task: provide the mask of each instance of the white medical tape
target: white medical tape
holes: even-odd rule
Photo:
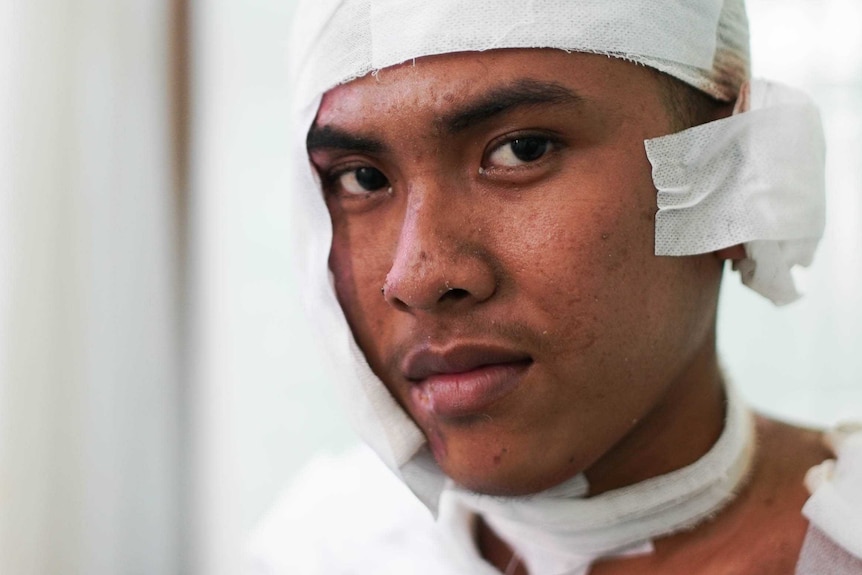
[[[819,530],[840,547],[844,549],[858,560],[862,560],[862,489],[862,429],[845,437],[836,451],[836,460],[803,507],[802,514]]]
[[[652,0],[437,0],[428,3],[411,0],[322,0],[321,6],[301,5],[297,16],[298,32],[303,40],[292,45],[296,76],[293,81],[301,93],[315,94],[374,71],[427,55],[506,48],[549,48],[605,54],[655,67],[722,99],[731,99],[748,71],[747,21],[742,0],[688,0],[684,2],[656,2]]]
[[[530,48],[551,47],[618,55],[651,56],[702,68],[711,68],[716,47],[716,33],[722,2],[714,0],[693,0],[675,5],[651,0],[628,0],[624,3],[605,0],[439,0],[432,2],[417,2],[413,0],[371,0],[372,67],[379,69],[406,61],[414,57],[445,53],[503,48]]]
[[[809,99],[800,92],[774,83],[755,81],[751,83],[750,110],[678,133],[645,142],[647,156],[653,167],[653,180],[658,191],[655,242],[655,255],[680,256],[707,253],[744,243],[747,257],[737,264],[745,284],[780,305],[799,297],[790,270],[795,265],[809,266],[825,223],[824,181],[825,177],[825,145],[819,113]]]

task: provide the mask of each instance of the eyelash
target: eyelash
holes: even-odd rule
[[[541,164],[548,157],[560,151],[562,147],[562,143],[560,139],[554,135],[542,132],[518,132],[520,133],[508,134],[496,139],[488,145],[482,159],[482,167],[484,172],[497,169],[508,171],[522,169],[528,166],[535,166]],[[497,167],[489,166],[489,161],[493,154],[518,141],[525,141],[528,140],[535,140],[543,142],[547,147],[539,157],[534,160],[523,160],[517,159],[521,164],[517,166],[503,167]]]
[[[490,178],[501,177],[509,177],[519,174],[528,175],[533,169],[541,167],[564,147],[559,137],[545,132],[529,131],[507,134],[492,141],[487,147],[480,164],[479,171],[480,175]],[[384,171],[374,166],[371,162],[355,161],[321,172],[321,182],[326,193],[336,196],[353,199],[366,199],[378,195],[382,191],[387,191],[381,188],[369,190],[365,193],[356,193],[339,190],[339,180],[346,175],[364,168],[377,170],[388,181],[388,192],[392,190],[391,181]],[[496,153],[511,145],[518,140],[537,140],[543,142],[546,148],[536,160],[522,160],[518,158],[519,164],[510,166],[496,166],[490,165],[490,158]]]
[[[352,163],[344,164],[321,173],[321,181],[324,191],[328,194],[345,198],[367,198],[379,193],[378,190],[369,190],[365,193],[355,193],[339,190],[339,180],[345,175],[356,172],[364,168],[376,170],[386,179],[388,186],[388,190],[391,190],[391,182],[385,172],[368,162],[357,161]]]

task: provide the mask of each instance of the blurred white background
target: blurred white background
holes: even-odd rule
[[[291,193],[286,165],[290,88],[283,73],[293,0],[151,0],[3,0],[0,4],[0,503],[0,573],[5,575],[238,574],[243,541],[281,489],[315,452],[341,450],[355,441],[326,379],[325,359],[307,337],[309,321],[299,306],[285,227],[286,195]],[[720,345],[730,377],[756,406],[778,416],[821,426],[862,414],[862,93],[862,4],[856,0],[749,0],[755,74],[805,88],[822,108],[828,144],[828,229],[814,266],[801,277],[808,296],[781,310],[739,286],[736,275],[728,273],[720,321]]]

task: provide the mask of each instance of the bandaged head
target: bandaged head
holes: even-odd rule
[[[426,450],[424,436],[370,370],[345,321],[333,291],[327,263],[332,238],[330,220],[305,149],[305,137],[316,116],[323,93],[337,85],[413,59],[440,54],[510,48],[546,48],[602,54],[655,68],[717,99],[734,102],[749,79],[748,32],[743,0],[694,0],[682,3],[645,0],[444,0],[426,3],[404,0],[316,0],[300,4],[290,50],[295,119],[292,160],[296,187],[292,192],[299,261],[311,310],[328,345],[341,390],[361,435],[430,507],[435,507],[444,479]],[[655,231],[655,254],[662,256],[695,255],[744,244],[747,257],[738,264],[746,284],[780,304],[797,297],[790,270],[793,266],[809,264],[823,225],[823,146],[818,114],[802,94],[774,84],[752,81],[743,107],[732,117],[645,142],[658,195]]]

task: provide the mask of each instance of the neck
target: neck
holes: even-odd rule
[[[505,574],[511,571],[511,575],[528,575],[525,566],[519,560],[512,571],[513,561],[515,551],[499,537],[487,524],[479,515],[476,526],[476,543],[479,553],[487,562],[495,566],[500,572]]]
[[[723,431],[726,407],[723,377],[719,369],[713,336],[680,375],[670,384],[661,400],[635,427],[585,472],[590,486],[590,496],[634,484],[682,468],[696,461],[706,454],[715,443]]]
[[[660,402],[638,425],[585,472],[590,486],[589,496],[593,496],[630,485],[686,467],[701,458],[711,449],[722,433],[726,414],[726,401],[723,377],[717,361],[714,338],[712,336],[683,373],[670,384]],[[477,543],[482,556],[501,570],[509,566],[514,551],[479,516],[477,524]],[[527,574],[523,565],[519,565],[516,574]]]

